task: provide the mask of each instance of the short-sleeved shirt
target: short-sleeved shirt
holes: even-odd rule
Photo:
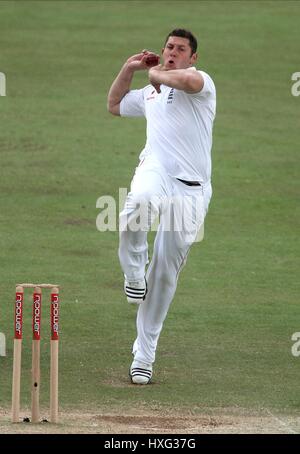
[[[216,92],[214,83],[210,76],[203,71],[199,71],[205,81],[201,92],[191,94],[161,84],[161,93],[158,94],[152,85],[148,85],[142,89],[129,91],[123,98],[120,104],[120,115],[132,117],[137,116],[144,116],[147,121],[147,137],[146,144],[140,155],[140,159],[151,153],[163,166],[169,175],[180,179],[205,183],[211,179],[211,155],[213,123],[216,111]],[[189,69],[196,70],[194,67]]]

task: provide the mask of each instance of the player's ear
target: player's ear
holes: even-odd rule
[[[197,61],[198,55],[196,52],[194,53],[193,53],[190,60],[190,64],[192,65]]]

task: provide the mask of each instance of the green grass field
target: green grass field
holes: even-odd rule
[[[300,330],[299,287],[299,125],[300,99],[291,95],[291,74],[300,70],[299,55],[300,3],[290,1],[215,1],[208,2],[186,1],[69,1],[61,2],[1,1],[0,6],[0,71],[6,74],[7,96],[0,98],[0,257],[1,269],[0,292],[0,329],[7,337],[7,357],[0,359],[0,407],[9,408],[11,397],[14,286],[16,282],[45,281],[59,283],[61,287],[60,408],[112,408],[137,406],[191,409],[196,412],[219,407],[294,414],[300,411],[300,357],[293,357],[291,335]],[[141,119],[122,119],[113,117],[106,112],[106,97],[110,84],[127,57],[143,48],[159,51],[168,32],[178,26],[190,28],[199,39],[199,67],[211,74],[216,83],[218,99],[213,151],[213,197],[205,228],[205,241],[192,249],[160,339],[152,387],[129,386],[127,375],[131,359],[131,345],[135,335],[135,308],[129,307],[122,293],[123,279],[117,256],[118,232],[99,233],[96,228],[96,200],[103,195],[118,196],[119,187],[128,187],[145,137],[145,122]],[[22,405],[30,403],[31,320],[30,293],[27,292],[23,356]],[[42,371],[41,403],[48,405],[49,363],[48,304],[45,293],[43,310]],[[140,87],[147,83],[146,74],[137,74],[133,87]]]

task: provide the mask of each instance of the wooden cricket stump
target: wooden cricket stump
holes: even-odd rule
[[[21,366],[23,323],[24,288],[33,288],[32,333],[33,333],[32,344],[32,378],[31,393],[32,397],[31,404],[31,421],[37,424],[40,420],[40,406],[39,402],[40,390],[40,355],[41,321],[42,289],[51,289],[50,308],[50,324],[51,328],[50,347],[50,422],[54,423],[58,423],[58,371],[59,311],[59,286],[51,284],[32,284],[27,283],[16,285],[16,295],[14,317],[14,347],[13,368],[12,391],[12,422],[19,422],[20,404]]]
[[[22,286],[16,286],[16,295],[14,317],[14,343],[13,366],[12,391],[12,422],[19,422],[20,398],[21,367],[22,340],[23,304],[24,294]]]
[[[58,422],[58,359],[59,333],[58,329],[59,317],[59,290],[57,287],[53,287],[51,293],[51,334],[50,347],[51,351],[50,364],[50,420],[53,424]]]

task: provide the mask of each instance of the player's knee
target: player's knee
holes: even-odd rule
[[[147,207],[151,201],[151,194],[149,191],[145,190],[143,191],[130,193],[129,196],[130,202],[136,209],[140,207]]]
[[[168,263],[165,256],[164,256],[159,259],[158,257],[157,268],[157,274],[156,279],[159,280],[161,286],[164,287],[169,288],[167,287],[173,286],[176,281],[176,273],[170,263]]]
[[[153,197],[151,193],[147,191],[137,192],[129,194],[126,201],[124,214],[126,214],[126,218],[127,226],[135,228],[135,224],[138,224],[138,229],[144,230],[148,231],[157,216],[159,212],[159,199]],[[121,212],[120,219],[120,223],[123,222],[124,217]]]
[[[164,287],[168,287],[173,286],[173,285],[175,281],[175,277],[170,271],[166,269],[167,270],[162,271],[159,277],[159,279],[161,283]]]

